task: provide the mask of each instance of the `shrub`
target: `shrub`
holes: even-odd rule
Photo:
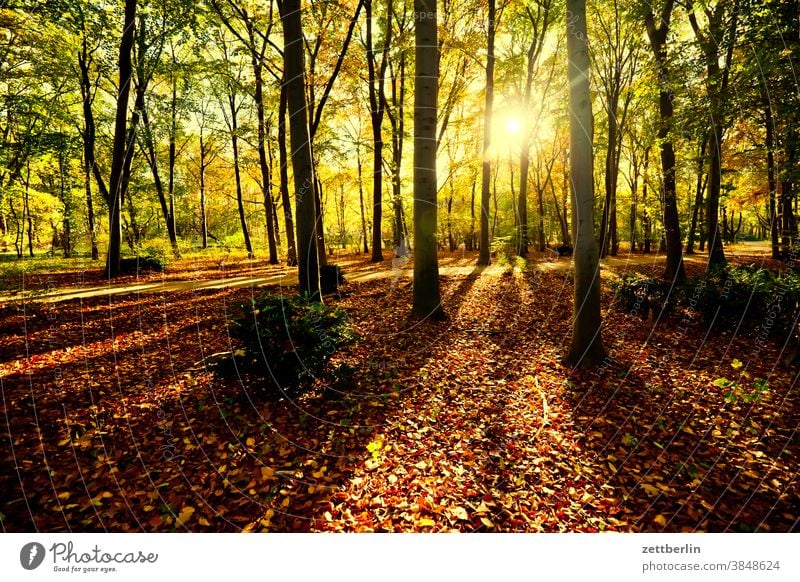
[[[301,295],[286,296],[271,294],[252,299],[249,305],[242,307],[242,314],[233,321],[232,335],[239,340],[241,347],[235,352],[237,367],[247,373],[257,375],[267,380],[264,384],[265,391],[275,394],[300,393],[312,388],[317,380],[335,382],[340,376],[346,376],[348,371],[345,365],[332,366],[331,359],[343,347],[355,341],[356,336],[343,309],[312,301]]]
[[[780,336],[786,338],[788,333],[796,333],[795,325],[800,304],[800,275],[789,273],[781,274],[750,265],[742,267],[726,267],[715,269],[700,277],[688,279],[685,283],[670,290],[670,282],[637,274],[623,274],[611,285],[615,293],[615,303],[631,313],[646,316],[650,310],[659,310],[666,304],[667,308],[677,305],[701,312],[707,323],[713,320],[720,322],[733,323],[741,320],[753,322],[769,321],[769,328],[778,332]]]
[[[632,315],[638,315],[644,318],[652,311],[659,311],[665,306],[670,309],[677,300],[677,289],[670,295],[670,282],[665,281],[635,273],[624,273],[615,281],[610,282],[614,295],[614,302]]]

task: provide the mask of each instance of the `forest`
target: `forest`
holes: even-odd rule
[[[0,8],[0,460],[0,524],[3,532],[269,532],[273,531],[422,532],[792,532],[800,520],[800,397],[800,243],[797,220],[800,191],[800,3],[779,0],[6,0]]]

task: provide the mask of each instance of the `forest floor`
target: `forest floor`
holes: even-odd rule
[[[411,321],[410,265],[371,264],[363,256],[336,257],[349,281],[328,302],[345,308],[361,338],[340,356],[357,370],[350,390],[336,397],[316,391],[294,400],[262,398],[254,381],[222,379],[202,366],[208,354],[234,349],[227,331],[232,317],[263,284],[291,293],[291,270],[242,259],[187,259],[162,272],[109,285],[100,272],[70,269],[26,274],[24,294],[7,278],[5,299],[0,301],[0,424],[0,526],[10,531],[793,531],[800,515],[800,403],[796,370],[784,368],[777,338],[757,348],[754,330],[760,322],[735,330],[707,326],[700,314],[687,311],[638,317],[613,304],[608,279],[628,269],[659,275],[664,260],[645,255],[604,260],[603,339],[610,357],[595,371],[575,371],[561,363],[569,341],[572,292],[569,260],[536,255],[525,265],[515,262],[476,270],[473,253],[442,254],[442,292],[446,321]],[[769,387],[756,399],[727,399],[715,379],[735,378],[743,395],[761,378]],[[774,266],[758,244],[733,247],[734,262]],[[704,268],[703,256],[687,257],[687,270],[696,274]]]

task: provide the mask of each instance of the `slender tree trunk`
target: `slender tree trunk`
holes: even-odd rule
[[[27,226],[27,233],[29,256],[34,257],[33,230],[33,221],[30,210],[30,160],[27,161],[27,177],[25,183],[23,213]]]
[[[306,102],[305,77],[304,40],[301,18],[301,0],[283,0],[281,14],[284,38],[284,73],[287,90],[287,103],[290,122],[290,132],[297,218],[297,229],[298,273],[300,285],[300,292],[321,301],[318,251],[316,230],[318,226],[317,222],[315,194],[316,184],[311,148],[308,113]]]
[[[257,147],[262,184],[262,193],[265,209],[269,259],[270,264],[279,264],[276,240],[276,234],[273,221],[274,208],[272,202],[271,183],[265,146],[267,138],[265,130],[266,125],[263,92],[263,61],[251,50],[251,61],[254,77],[254,101],[256,106],[257,120]],[[246,19],[246,25],[251,46],[255,47],[255,39],[252,20]]]
[[[769,212],[770,234],[772,258],[776,259],[780,258],[779,235],[779,230],[776,199],[777,197],[777,188],[774,153],[775,145],[775,126],[770,103],[768,99],[765,99],[764,107],[765,111],[766,138],[767,160],[767,168],[769,195]]]
[[[573,333],[567,362],[574,367],[593,367],[604,359],[605,355],[601,333],[600,276],[597,245],[595,241],[593,216],[594,194],[592,136],[593,123],[589,83],[590,71],[586,18],[585,0],[567,0],[567,45],[569,93],[570,149],[570,169],[572,200],[572,225],[575,244],[574,253],[575,272],[574,276]]]
[[[172,90],[170,108],[170,124],[168,154],[168,184],[167,195],[169,203],[168,214],[168,233],[170,233],[170,240],[173,253],[176,258],[180,258],[180,252],[177,240],[176,222],[175,215],[175,168],[177,156],[176,140],[177,128],[177,82],[173,74],[172,85]]]
[[[174,218],[174,205],[170,195],[164,189],[160,176],[156,154],[154,140],[148,114],[146,109],[142,109],[141,114],[141,118],[144,131],[145,146],[147,150],[147,160],[153,176],[153,183],[159,202],[166,225],[168,236],[172,250],[176,257],[179,256]]]
[[[238,143],[238,107],[236,103],[235,94],[232,92],[228,95],[231,118],[231,140],[237,200],[238,209],[241,226],[246,250],[250,259],[255,257],[249,233],[244,205],[240,171]]]
[[[136,10],[136,0],[125,0],[123,33],[121,38],[118,63],[119,79],[118,85],[119,91],[117,100],[111,173],[110,177],[109,232],[109,239],[106,270],[109,277],[112,278],[120,275],[121,242],[121,206],[123,195],[123,173],[126,157],[127,115],[128,103],[132,74],[131,53],[134,41],[134,34]]]
[[[466,244],[467,250],[471,251],[475,250],[476,235],[475,230],[475,199],[477,180],[477,176],[475,176],[472,182],[470,204],[470,228],[469,237]]]
[[[708,142],[708,134],[704,133],[701,139],[700,148],[697,165],[696,189],[694,205],[693,206],[691,223],[687,238],[686,250],[686,254],[694,254],[694,245],[695,237],[698,221],[699,210],[703,203],[705,184],[703,171],[705,162],[706,153],[706,149]]]
[[[387,32],[384,38],[384,45],[381,50],[382,58],[378,70],[376,70],[376,60],[373,38],[372,0],[364,1],[366,16],[366,31],[367,59],[369,90],[370,115],[373,137],[373,217],[372,262],[383,262],[382,219],[382,188],[383,168],[382,157],[384,144],[382,130],[384,111],[384,81],[386,66],[386,53],[391,36],[391,0],[387,19]]]
[[[720,124],[712,119],[712,126],[710,134],[709,145],[710,158],[709,163],[708,193],[706,205],[707,234],[709,257],[709,266],[726,264],[722,242],[722,238],[719,227],[719,202],[721,190],[721,129]]]
[[[660,122],[657,135],[659,142],[662,171],[663,193],[663,218],[666,248],[666,268],[664,274],[664,278],[679,281],[685,280],[685,271],[682,258],[682,248],[677,203],[674,147],[670,136],[673,114],[673,93],[669,86],[667,47],[667,39],[674,2],[674,0],[668,0],[660,15],[658,24],[650,8],[645,15],[645,23],[648,36],[657,66],[660,86],[659,97]]]
[[[486,266],[490,264],[489,223],[489,207],[491,192],[491,165],[490,156],[494,87],[494,76],[495,56],[494,52],[496,25],[496,0],[488,0],[488,30],[484,122],[484,130],[482,156],[482,178],[480,228],[480,239],[478,265]]]
[[[288,181],[288,161],[286,126],[286,117],[288,105],[288,98],[287,85],[284,81],[281,85],[279,100],[278,139],[280,169],[279,173],[281,202],[282,202],[287,242],[287,266],[297,266],[297,253],[295,239],[295,235]]]
[[[207,250],[208,242],[208,236],[207,219],[205,195],[205,173],[207,165],[206,160],[207,156],[206,145],[201,127],[200,138],[200,162],[199,171],[200,193],[200,214],[201,226],[202,248]]]
[[[97,244],[97,236],[96,232],[94,208],[93,204],[91,184],[91,168],[85,156],[84,157],[84,186],[87,209],[87,218],[91,249],[91,256],[93,261],[99,260],[99,250]]]
[[[437,133],[438,63],[437,0],[414,0],[414,9],[417,16],[415,30],[416,81],[414,99],[414,240],[413,315],[424,318],[440,318],[445,315],[441,304],[436,236],[437,232],[437,172],[436,165]]]
[[[356,150],[357,156],[358,187],[359,191],[359,197],[363,247],[363,253],[368,255],[369,251],[366,218],[364,200],[363,181],[362,177],[363,173],[362,168],[362,161],[360,147],[357,146]]]

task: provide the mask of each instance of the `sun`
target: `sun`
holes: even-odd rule
[[[505,125],[505,129],[509,135],[515,136],[520,134],[522,130],[522,122],[519,118],[511,116],[507,118]]]

